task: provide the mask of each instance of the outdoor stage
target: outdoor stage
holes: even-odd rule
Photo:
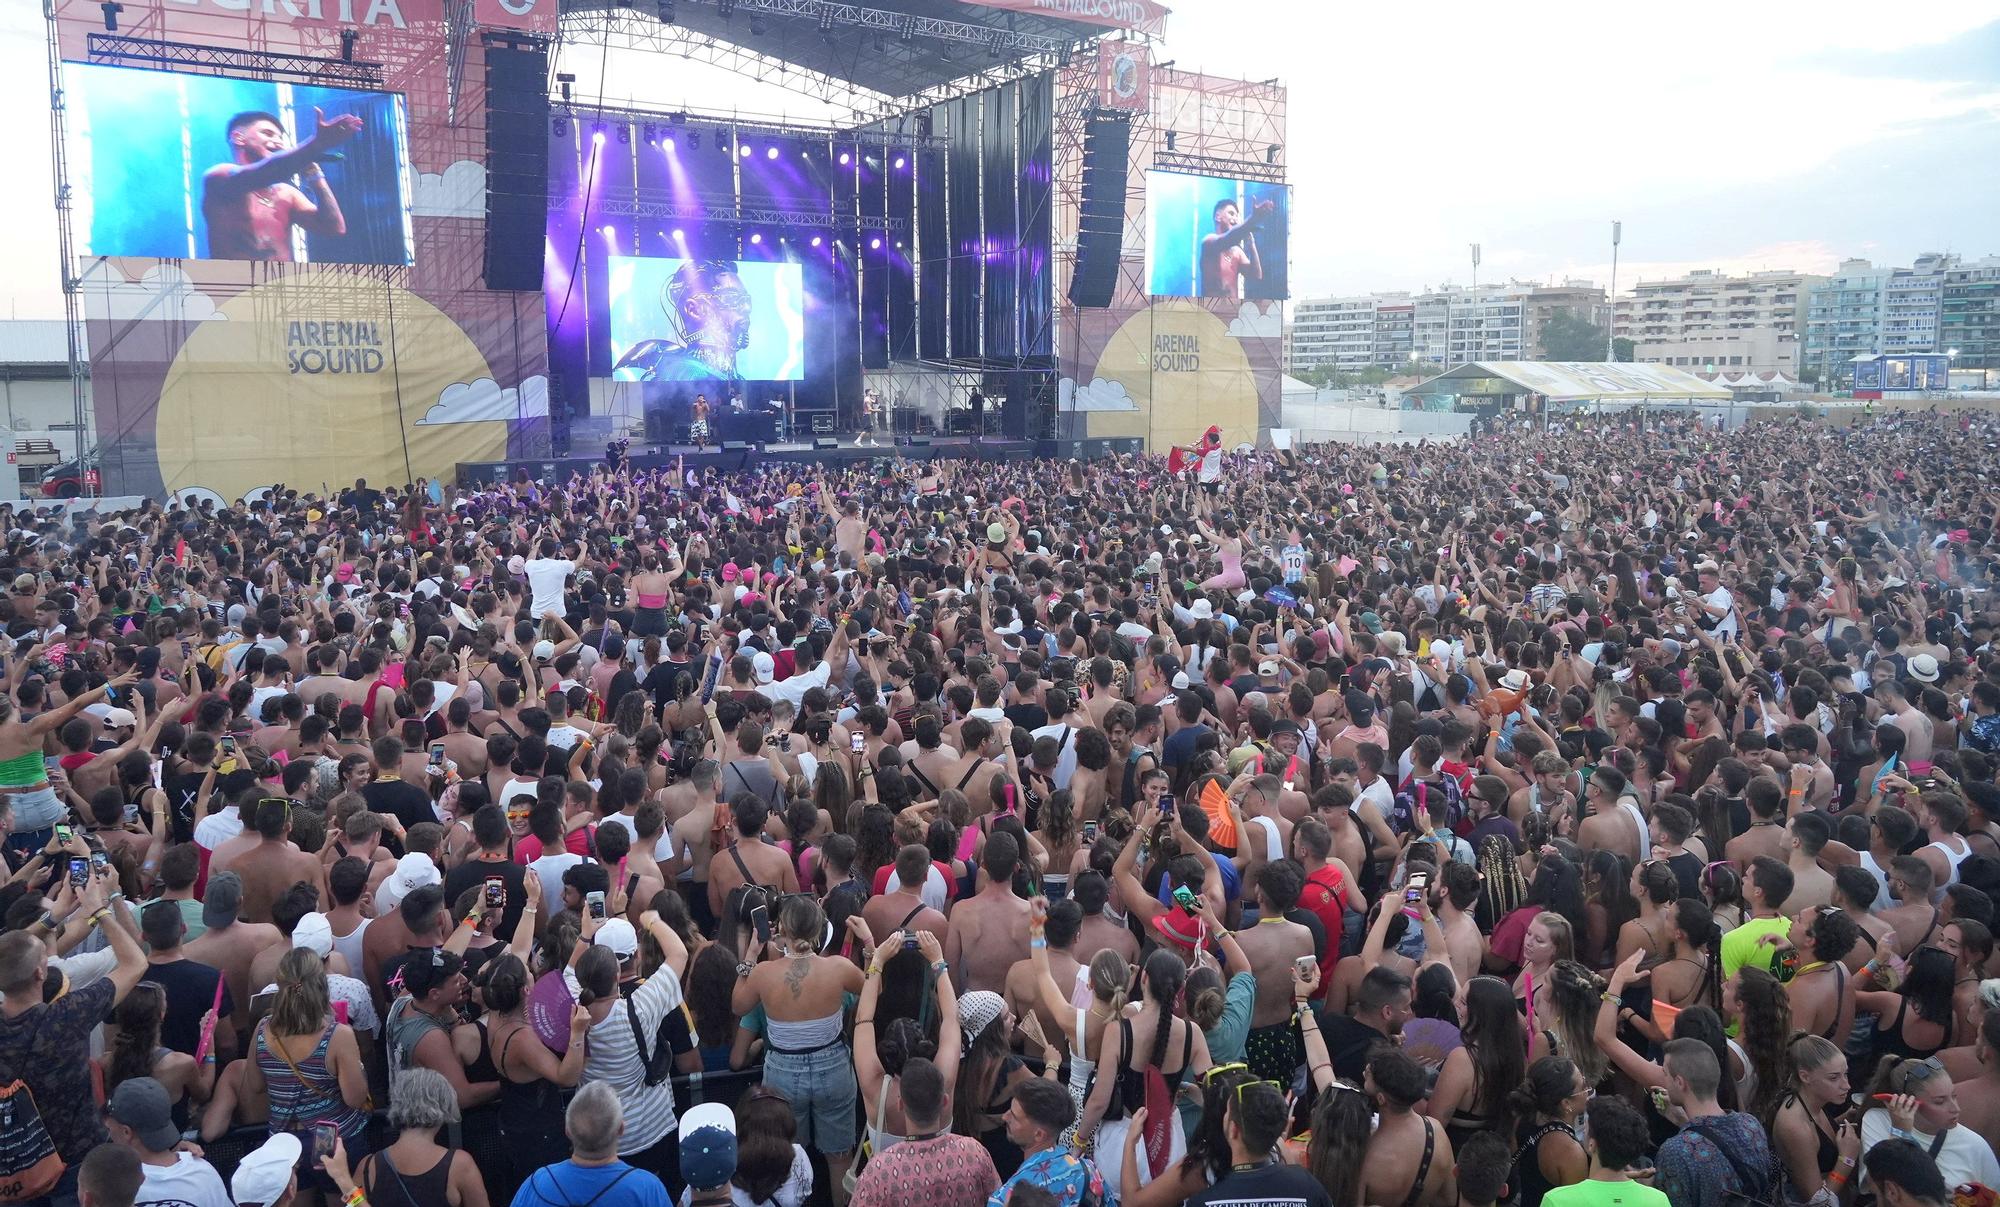
[[[632,451],[628,460],[634,469],[686,468],[740,471],[757,464],[778,463],[842,467],[860,462],[888,459],[914,460],[967,459],[994,462],[1019,462],[1056,451],[1026,440],[985,439],[975,444],[969,437],[914,438],[925,443],[857,445],[850,436],[841,438],[833,447],[816,447],[811,443],[779,443],[758,447],[738,445],[696,453],[692,447],[672,446],[656,451]],[[589,472],[606,464],[604,456],[458,463],[456,480],[462,485],[488,485],[524,470],[533,478],[548,480]]]

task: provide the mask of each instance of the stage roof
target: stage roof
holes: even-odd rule
[[[689,32],[722,41],[890,97],[908,96],[1024,56],[1017,47],[995,55],[987,45],[920,36],[904,42],[895,30],[861,28],[849,21],[836,23],[830,31],[822,31],[818,6],[796,0],[735,3],[731,17],[723,18],[719,4],[705,0],[682,0],[671,7],[674,24]],[[1108,25],[955,0],[862,0],[861,5],[828,4],[835,11],[862,9],[967,25],[1056,42],[1078,42],[1120,32]],[[560,0],[563,13],[654,14],[654,3],[626,0]]]
[[[1682,370],[1663,365],[1642,363],[1524,362],[1469,362],[1428,380],[1410,392],[1421,394],[1486,394],[1515,392],[1543,394],[1552,405],[1602,399],[1618,401],[1729,400],[1733,396],[1727,386],[1707,382]],[[1515,385],[1517,391],[1454,389],[1452,383],[1469,383],[1491,379]]]

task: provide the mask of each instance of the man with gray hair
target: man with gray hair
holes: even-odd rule
[[[617,1155],[624,1128],[623,1112],[616,1089],[604,1081],[586,1084],[574,1097],[565,1115],[565,1132],[573,1148],[570,1159],[541,1168],[529,1177],[513,1198],[513,1207],[567,1207],[579,1203],[590,1203],[595,1207],[669,1207],[670,1200],[665,1187],[656,1175],[626,1164]]]

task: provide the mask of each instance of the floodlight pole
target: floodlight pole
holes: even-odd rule
[[[1609,301],[1610,305],[1610,318],[1607,324],[1607,336],[1606,363],[1615,363],[1615,314],[1617,269],[1619,246],[1622,234],[1622,222],[1614,220],[1612,224],[1612,249],[1611,272]]]

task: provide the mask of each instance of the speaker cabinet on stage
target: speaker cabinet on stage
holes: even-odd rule
[[[548,66],[546,49],[490,45],[485,46],[487,119],[486,133],[487,215],[484,267],[485,286],[496,291],[540,291],[543,286],[543,247],[546,235],[546,197],[548,184],[549,108],[545,83]]]
[[[1110,305],[1116,285],[1122,251],[1122,233],[1126,217],[1126,195],[1128,186],[1130,115],[1102,110],[1086,118],[1077,254],[1069,292],[1070,301],[1079,307],[1102,308]]]
[[[836,449],[838,445],[837,439],[829,436],[819,436],[814,439],[813,445],[816,451],[824,451]]]

